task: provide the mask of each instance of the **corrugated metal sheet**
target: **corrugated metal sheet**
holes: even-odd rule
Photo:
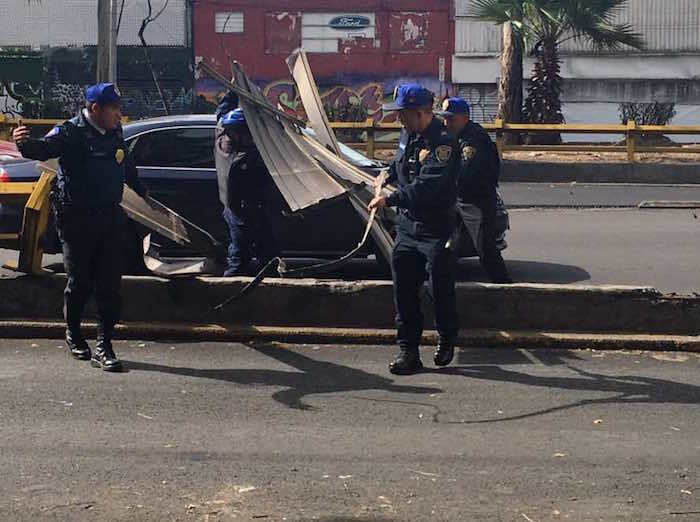
[[[463,18],[457,18],[455,22],[455,54],[469,54],[500,53],[502,45],[502,31],[501,27],[489,22],[483,22],[472,18],[467,17]]]
[[[628,0],[628,6],[619,12],[617,19],[620,23],[631,24],[644,35],[648,53],[671,52],[700,52],[700,0]],[[485,24],[467,16],[471,0],[455,0],[456,28],[456,37],[455,46],[457,54],[499,53],[501,46],[501,38],[500,29],[490,24]],[[590,52],[590,48],[581,43],[572,41],[561,46],[563,52]]]
[[[45,0],[39,4],[35,3],[30,4],[25,0],[0,0],[0,45],[15,46],[68,46],[97,45],[97,0]],[[149,44],[163,46],[182,46],[187,44],[186,0],[170,0],[166,9],[160,17],[147,28],[146,37]],[[140,45],[138,31],[147,10],[147,0],[131,0],[126,3],[119,36],[119,45]],[[163,0],[153,0],[154,10],[160,9]]]

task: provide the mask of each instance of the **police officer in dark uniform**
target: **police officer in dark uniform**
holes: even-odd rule
[[[389,169],[388,183],[396,181],[398,186],[396,191],[388,197],[380,196],[371,201],[369,208],[398,207],[397,233],[392,258],[392,268],[398,337],[399,355],[390,366],[391,373],[402,375],[415,373],[423,369],[418,350],[424,328],[419,299],[419,290],[427,278],[434,307],[436,325],[440,338],[433,360],[437,366],[446,366],[452,361],[458,328],[455,299],[454,258],[446,244],[454,230],[456,219],[456,180],[458,157],[456,140],[433,114],[433,94],[418,84],[405,84],[396,88],[394,104],[384,106],[384,110],[399,110],[399,118],[403,125],[398,151]]]
[[[262,266],[280,253],[266,209],[266,205],[273,181],[269,173],[248,129],[243,110],[239,108],[225,114],[218,122],[215,146],[215,154],[220,200],[224,206],[223,217],[227,224],[231,241],[228,249],[227,266],[223,276],[228,277],[244,273],[254,255]]]
[[[111,341],[115,324],[119,321],[121,309],[120,285],[122,272],[122,240],[126,218],[120,207],[124,181],[141,196],[148,194],[145,186],[139,181],[137,171],[122,136],[119,91],[112,83],[104,83],[89,87],[86,91],[86,107],[78,116],[55,127],[42,139],[31,139],[27,127],[19,127],[14,130],[13,137],[24,157],[42,161],[58,157],[60,167],[57,178],[54,208],[68,280],[64,294],[64,315],[66,322],[66,341],[72,355],[79,360],[92,360],[93,365],[107,371],[121,371],[121,364],[114,353]],[[81,331],[81,322],[84,306],[93,290],[96,296],[98,327],[96,348],[93,355]]]
[[[497,243],[496,219],[497,209],[497,189],[500,173],[500,159],[496,145],[482,126],[470,120],[470,109],[468,104],[463,98],[454,97],[444,100],[442,110],[436,113],[443,118],[449,131],[458,137],[461,166],[458,178],[458,209],[466,225],[468,218],[465,205],[475,205],[482,213],[481,240],[479,245],[479,238],[473,238],[483,266],[493,283],[512,283]]]

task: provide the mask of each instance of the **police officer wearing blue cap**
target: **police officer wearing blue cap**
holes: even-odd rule
[[[145,186],[140,182],[136,168],[130,157],[121,129],[120,94],[114,84],[102,83],[86,88],[86,106],[78,116],[55,127],[43,139],[32,139],[26,126],[14,129],[13,136],[23,157],[42,161],[57,157],[59,161],[54,207],[67,277],[67,283],[64,294],[64,314],[66,322],[66,341],[72,355],[79,360],[92,360],[93,365],[107,371],[121,371],[121,364],[114,353],[111,341],[115,324],[119,321],[121,309],[120,285],[122,272],[123,235],[126,218],[120,207],[124,182],[142,196],[148,194]],[[97,303],[98,332],[95,353],[91,352],[81,330],[82,313],[87,299],[94,290]]]
[[[243,110],[238,108],[228,112],[220,118],[217,124],[215,147],[215,157],[220,199],[224,208],[223,217],[229,229],[230,239],[227,256],[227,267],[224,273],[225,278],[245,273],[254,255],[261,265],[280,254],[272,226],[265,206],[272,188],[272,179],[256,146],[248,128]]]
[[[497,243],[496,221],[498,196],[497,191],[500,173],[500,158],[496,145],[482,126],[470,120],[470,108],[466,100],[458,97],[444,99],[442,110],[436,113],[444,119],[447,127],[459,140],[459,146],[461,167],[458,178],[458,210],[467,225],[469,206],[474,205],[481,211],[482,219],[480,238],[473,238],[483,266],[493,283],[512,283]]]
[[[419,298],[419,290],[427,278],[433,303],[436,326],[440,337],[434,360],[436,366],[446,366],[452,361],[458,326],[455,300],[454,257],[446,245],[454,229],[456,221],[456,178],[458,166],[457,142],[433,113],[433,94],[419,84],[403,84],[396,89],[393,104],[385,105],[384,110],[397,110],[403,127],[397,153],[389,169],[388,183],[397,182],[397,189],[392,195],[373,198],[369,208],[398,207],[397,233],[392,258],[392,268],[399,354],[390,366],[390,372],[400,375],[416,373],[422,369],[419,347],[423,331],[423,320]]]

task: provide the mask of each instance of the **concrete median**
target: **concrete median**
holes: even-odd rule
[[[123,323],[195,325],[226,325],[238,328],[253,325],[265,327],[340,329],[393,329],[392,285],[389,281],[344,281],[267,279],[250,295],[219,312],[214,311],[214,306],[239,291],[250,278],[201,278],[168,280],[149,277],[125,277],[123,282],[124,306]],[[476,330],[543,332],[576,332],[680,335],[696,335],[700,330],[700,297],[664,295],[651,288],[639,287],[522,284],[507,286],[473,283],[458,284],[457,297],[462,329]],[[60,321],[65,276],[50,275],[46,276],[22,276],[0,279],[0,320]],[[432,315],[426,305],[426,326]],[[90,317],[95,310],[88,308],[85,317]]]

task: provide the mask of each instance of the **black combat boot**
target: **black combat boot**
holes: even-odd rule
[[[399,375],[411,375],[420,372],[423,368],[419,353],[417,349],[411,349],[401,348],[400,352],[396,359],[389,365],[389,369],[392,374]]]
[[[80,332],[80,328],[66,328],[66,343],[73,357],[79,360],[90,360],[91,356],[91,352],[89,346]]]
[[[112,372],[120,372],[122,368],[122,364],[117,358],[113,350],[111,341],[112,333],[112,328],[101,325],[98,325],[97,340],[95,352],[92,356],[91,362],[92,366],[101,368],[102,370]]]
[[[441,367],[448,366],[452,362],[454,355],[454,342],[444,340],[440,339],[434,354],[434,362],[436,366]]]

